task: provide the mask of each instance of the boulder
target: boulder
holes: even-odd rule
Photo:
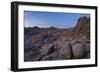
[[[53,42],[55,46],[54,47],[59,49],[63,48],[63,47],[67,42],[66,41],[58,40]]]
[[[75,59],[84,58],[85,53],[85,49],[83,44],[77,44],[72,47],[73,57]]]
[[[44,44],[40,50],[39,50],[41,53],[41,55],[46,55],[50,54],[53,50],[54,46],[53,44]]]
[[[72,55],[72,49],[70,44],[68,43],[65,44],[64,43],[60,51],[60,55],[61,59],[71,59]]]

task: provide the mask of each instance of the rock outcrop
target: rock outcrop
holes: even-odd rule
[[[60,51],[60,55],[61,59],[71,59],[72,57],[72,48],[70,44],[68,43],[65,44],[64,43]]]
[[[84,45],[82,44],[77,44],[73,46],[72,50],[73,54],[73,58],[78,59],[79,58],[83,58],[85,56],[85,52]]]
[[[47,55],[51,53],[52,53],[54,46],[53,44],[44,44],[40,50],[39,50],[41,53],[41,55]]]
[[[65,33],[63,34],[62,39],[63,39],[66,41],[71,40],[69,41],[74,40],[90,40],[90,17],[82,16],[84,17],[80,17],[76,25],[73,29],[71,29]],[[65,37],[66,38],[64,38],[64,37]]]

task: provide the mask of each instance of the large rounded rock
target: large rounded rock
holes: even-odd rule
[[[68,43],[65,44],[64,43],[60,51],[60,55],[61,59],[70,59],[72,56],[72,49],[70,44]]]
[[[74,45],[72,49],[73,53],[73,58],[77,59],[80,58],[84,58],[85,53],[85,49],[83,44],[77,44],[75,45]]]
[[[52,44],[44,44],[40,50],[42,56],[43,55],[47,55],[53,51],[53,49],[54,45]]]
[[[58,50],[59,50],[64,47],[64,44],[65,46],[67,42],[66,41],[62,41],[58,40],[53,42],[55,46],[53,47]]]

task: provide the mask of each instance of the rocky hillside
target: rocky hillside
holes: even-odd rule
[[[83,40],[90,40],[90,17],[82,16],[84,17],[80,17],[76,25],[73,29],[71,29],[64,34],[62,36],[62,40],[65,36],[65,40],[80,40],[78,39]],[[60,39],[61,39],[61,38],[60,37]]]
[[[24,28],[24,36],[25,34],[24,41],[24,61],[33,61],[50,60],[60,60],[65,59],[63,60],[70,59],[79,59],[90,58],[90,17],[82,16],[84,17],[80,17],[75,27],[67,29],[61,29],[52,27],[48,28],[42,28],[36,27],[28,28]]]

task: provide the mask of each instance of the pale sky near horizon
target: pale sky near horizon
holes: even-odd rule
[[[43,12],[29,11],[24,11],[24,27],[32,27],[37,26],[41,28],[55,27],[58,28],[67,28],[74,27],[76,24],[78,19],[82,16],[90,16],[90,14],[78,13],[66,13],[52,12]]]

